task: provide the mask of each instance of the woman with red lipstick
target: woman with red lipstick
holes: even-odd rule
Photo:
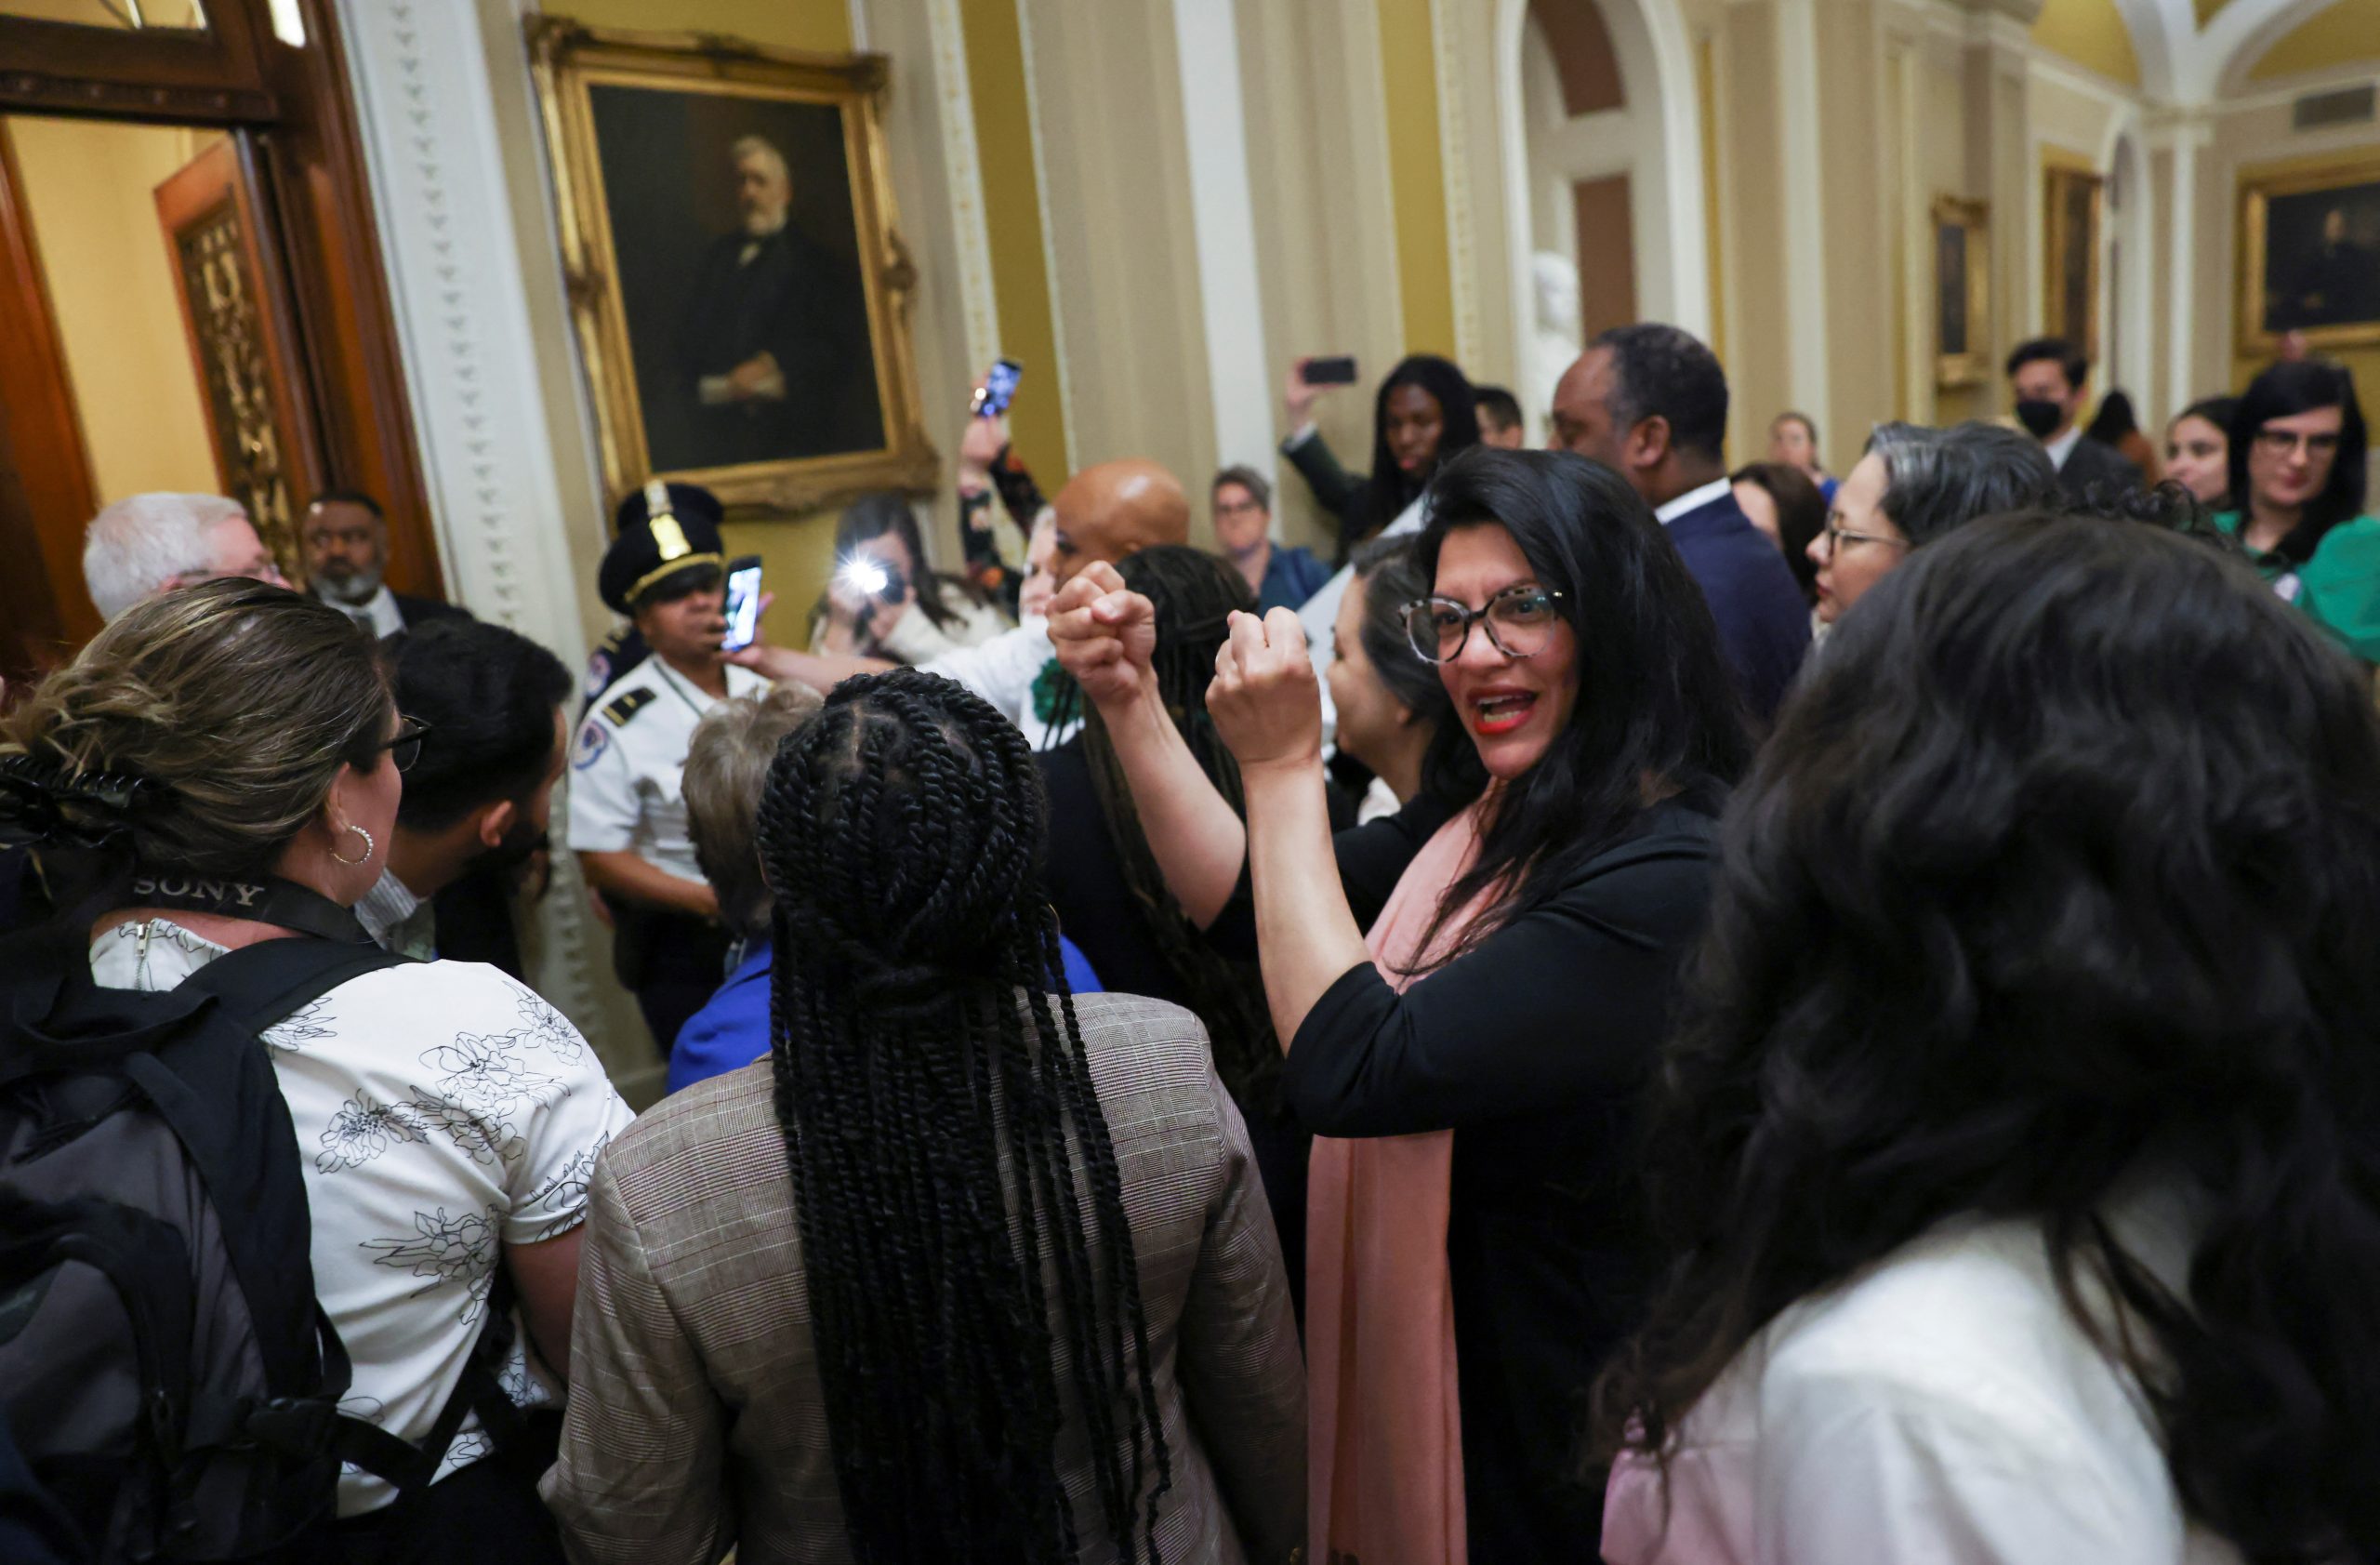
[[[1701,924],[1711,866],[1714,807],[1749,761],[1741,713],[1701,594],[1642,499],[1608,469],[1567,454],[1479,450],[1437,476],[1418,554],[1432,590],[1408,609],[1408,636],[1439,673],[1489,780],[1459,809],[1424,793],[1396,816],[1332,837],[1327,825],[1317,691],[1294,616],[1235,617],[1208,708],[1242,770],[1246,825],[1207,780],[1156,698],[1147,673],[1151,612],[1111,571],[1085,572],[1052,606],[1058,655],[1099,706],[1170,891],[1219,945],[1254,935],[1293,1107],[1316,1139],[1309,1210],[1310,1558],[1407,1565],[1586,1558],[1597,1534],[1599,1500],[1565,1478],[1582,1389],[1636,1318],[1649,1267],[1636,1185],[1633,1108],[1668,1021],[1678,959]]]
[[[2296,604],[2366,664],[2380,663],[2380,521],[2364,513],[2367,431],[2350,371],[2330,362],[2307,360],[2276,364],[2258,376],[2240,399],[2229,435],[2230,492],[2245,508],[2216,516],[2216,525],[2239,537],[2278,592]]]

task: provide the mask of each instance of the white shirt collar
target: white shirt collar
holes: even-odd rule
[[[316,582],[316,591],[318,596],[355,619],[379,639],[404,630],[402,616],[390,589],[384,582],[370,599],[360,604],[350,603],[333,595],[323,583]]]
[[[1728,497],[1733,490],[1728,478],[1722,477],[1675,497],[1656,508],[1655,513],[1658,521],[1666,525],[1678,517],[1710,503]]]
[[[2079,423],[2070,427],[2066,434],[2045,444],[2044,448],[2054,467],[2061,471],[2082,437],[2082,431]]]

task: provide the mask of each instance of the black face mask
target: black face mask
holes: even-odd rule
[[[2037,439],[2045,440],[2054,433],[2064,420],[2065,413],[2062,404],[2045,399],[2021,399],[2016,403],[2015,415],[2023,427]]]

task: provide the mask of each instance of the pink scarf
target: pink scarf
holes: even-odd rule
[[[1466,1521],[1451,1288],[1447,1253],[1452,1132],[1355,1140],[1315,1137],[1310,1160],[1307,1320],[1310,1403],[1309,1466],[1311,1565],[1467,1565]],[[1472,863],[1479,844],[1476,805],[1444,825],[1408,866],[1366,940],[1376,968],[1401,993],[1444,892]],[[1440,936],[1439,949],[1452,943],[1480,909],[1465,908]]]

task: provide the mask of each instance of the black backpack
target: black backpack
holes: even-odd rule
[[[303,936],[263,940],[215,960],[169,992],[104,989],[90,982],[86,945],[54,925],[0,941],[0,1412],[36,1481],[81,1532],[98,1559],[235,1560],[321,1558],[343,1459],[388,1479],[407,1494],[425,1489],[464,1413],[477,1408],[495,1439],[511,1414],[490,1363],[509,1344],[509,1309],[494,1300],[473,1367],[422,1448],[337,1412],[351,1374],[345,1349],[317,1304],[311,1265],[311,1222],[295,1131],[261,1033],[347,979],[404,962],[376,948]]]

